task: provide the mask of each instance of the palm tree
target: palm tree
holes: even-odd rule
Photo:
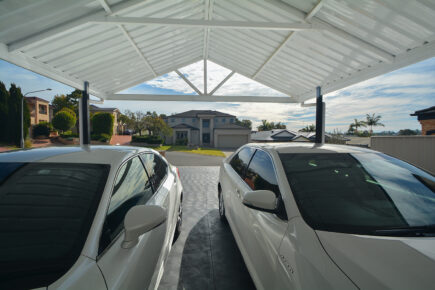
[[[271,126],[271,124],[266,120],[262,120],[262,124],[258,127],[257,126],[258,131],[267,131],[272,129]]]
[[[370,125],[370,136],[373,133],[372,128],[378,126],[384,126],[384,124],[380,123],[381,115],[379,115],[375,116],[374,112],[372,115],[366,114],[366,122],[365,122],[369,127]]]
[[[356,119],[354,119],[354,124],[353,122],[350,126],[354,128],[354,131],[356,135],[358,132],[358,128],[361,127],[366,127],[367,125],[365,121],[359,121]]]
[[[314,124],[310,124],[312,125],[308,125],[300,130],[300,132],[315,132],[316,130],[316,128]]]

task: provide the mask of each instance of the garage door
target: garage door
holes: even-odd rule
[[[237,148],[247,143],[248,143],[248,136],[246,135],[218,135],[218,147],[225,148]]]

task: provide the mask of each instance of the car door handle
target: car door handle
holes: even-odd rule
[[[240,190],[238,189],[236,189],[236,193],[239,198],[240,198]]]

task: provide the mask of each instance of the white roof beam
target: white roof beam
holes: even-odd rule
[[[246,102],[269,103],[296,103],[296,101],[290,97],[281,97],[259,96],[229,96],[207,95],[164,95],[142,94],[109,94],[104,100],[142,101],[177,101],[204,102]]]
[[[313,8],[305,17],[305,21],[310,21],[315,15],[315,14],[319,12],[322,7],[325,3],[326,0],[320,0]],[[99,0],[102,1],[106,1],[104,0]]]
[[[235,74],[235,71],[232,71],[210,92],[209,95],[213,95],[223,84]]]
[[[393,62],[395,56],[388,52],[368,42],[367,41],[347,32],[324,21],[314,16],[310,18],[310,23],[317,29],[326,29],[351,42],[361,48],[369,51],[376,55],[381,59],[386,62]],[[296,18],[300,19],[300,21],[304,21],[309,14],[290,5],[281,1],[277,0],[267,0],[268,2],[273,4],[282,9]]]
[[[180,19],[157,18],[141,17],[119,17],[108,16],[104,17],[96,17],[89,22],[104,24],[124,24],[147,25],[147,26],[154,25],[164,26],[183,27],[213,28],[220,29],[248,29],[271,30],[295,30],[293,31],[313,29],[315,26],[311,24],[302,22],[294,23],[284,23],[264,22],[242,21],[228,21],[206,20]]]
[[[189,86],[199,95],[203,95],[203,93],[192,83],[178,70],[175,70],[175,71]]]
[[[48,40],[66,33],[70,30],[90,22],[96,18],[105,17],[107,12],[105,11],[100,11],[88,14],[70,21],[68,21],[63,23],[44,30],[14,42],[8,44],[8,51],[12,52],[20,50],[28,46],[37,44],[39,42]],[[122,12],[137,5],[143,4],[144,0],[130,0],[128,1],[123,1],[119,3],[114,5],[110,8],[113,14],[117,14]]]
[[[122,31],[125,37],[127,38],[131,45],[137,53],[144,63],[147,68],[147,69],[151,71],[155,77],[157,77],[157,73],[156,73],[151,65],[143,53],[139,48],[126,29],[123,25],[119,25],[119,27]]]

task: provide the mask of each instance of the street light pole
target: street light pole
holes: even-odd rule
[[[34,91],[28,92],[23,95],[21,105],[21,136],[20,147],[23,148],[24,148],[24,111],[24,104],[25,96],[31,93],[41,92],[46,91],[51,91],[51,88],[46,88],[48,89]],[[35,108],[35,112],[36,114],[36,109],[38,108]]]

